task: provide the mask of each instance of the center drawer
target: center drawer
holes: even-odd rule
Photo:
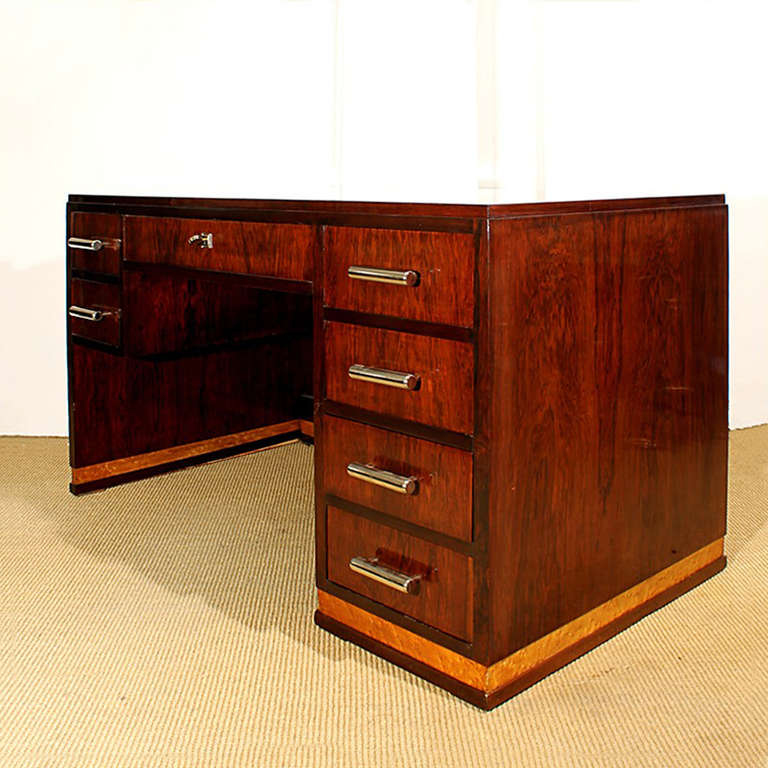
[[[191,268],[259,275],[310,282],[313,274],[313,257],[316,239],[316,229],[310,225],[157,217],[125,216],[124,258],[128,261],[174,265]]]
[[[325,415],[321,423],[323,451],[318,452],[323,489],[327,493],[406,521],[468,542],[472,540],[472,453],[344,419]]]
[[[420,335],[336,322],[326,322],[325,329],[326,395],[329,400],[424,424],[465,434],[473,434],[473,390],[474,364],[472,344]]]
[[[327,509],[327,525],[328,535],[327,564],[329,580],[463,640],[472,641],[473,592],[472,587],[472,561],[470,557],[339,509],[329,505]],[[408,592],[403,587],[409,581]]]

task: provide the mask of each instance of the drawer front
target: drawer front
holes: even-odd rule
[[[327,227],[324,254],[324,301],[328,307],[393,316],[421,321],[468,327],[473,327],[474,303],[474,236],[469,234],[368,229],[347,227]],[[382,274],[375,270],[388,270],[399,274]],[[381,278],[395,282],[380,282]],[[349,276],[350,269],[357,277]]]
[[[75,212],[70,215],[69,240],[79,248],[68,244],[71,269],[119,276],[120,270],[122,243],[122,219],[121,215]],[[82,240],[87,241],[100,241],[100,245],[86,242],[77,242]]]
[[[331,416],[324,416],[322,422],[322,481],[325,492],[404,520],[468,542],[472,540],[472,455],[468,452]]]
[[[329,580],[451,635],[466,641],[472,640],[472,560],[466,556],[339,509],[329,505],[327,509],[328,542],[327,563]],[[402,577],[419,577],[416,594],[407,594],[394,587],[357,572],[350,567],[353,558],[364,558]]]
[[[412,334],[328,321],[325,326],[326,396],[331,400],[380,413],[470,435],[473,429],[473,384],[474,368],[472,344]],[[349,368],[356,365],[412,375],[409,384],[417,383],[414,389],[403,389],[377,382],[352,378]]]
[[[73,278],[70,285],[69,324],[70,332],[74,335],[118,347],[120,343],[121,315],[120,304],[120,285]],[[89,315],[93,319],[86,319]]]
[[[312,280],[315,229],[310,225],[282,224],[194,219],[125,216],[125,233],[124,258],[129,261],[175,265],[190,268],[260,275],[303,281]]]

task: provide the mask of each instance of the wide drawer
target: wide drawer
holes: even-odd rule
[[[329,307],[472,328],[474,313],[474,237],[468,234],[340,227],[327,227],[325,237],[324,262],[324,302]]]
[[[326,395],[327,399],[380,413],[470,435],[473,429],[473,387],[474,365],[472,344],[420,335],[328,321],[325,326],[325,349]],[[374,370],[367,379],[355,378],[361,370],[352,366],[362,366]],[[387,378],[401,380],[397,382],[383,383]],[[386,372],[383,376],[377,376],[376,371]]]
[[[472,454],[461,450],[335,417],[324,416],[322,422],[321,474],[324,492],[468,542],[472,540]]]
[[[121,312],[120,307],[120,286],[116,284],[73,278],[70,285],[70,299],[68,312],[70,332],[74,335],[118,347],[120,343]]]
[[[203,219],[125,216],[124,258],[128,261],[173,265],[190,268],[260,275],[302,281],[311,281],[313,272],[313,257],[315,242],[315,229],[309,225],[230,221]]]
[[[329,580],[463,640],[472,641],[472,561],[469,557],[329,505],[327,509],[327,564]],[[370,575],[364,575],[352,568],[364,564]],[[410,593],[401,591],[408,578]]]
[[[70,215],[69,238],[68,242],[70,265],[72,269],[110,275],[119,275],[120,271],[122,224],[122,216],[114,214],[75,212]]]

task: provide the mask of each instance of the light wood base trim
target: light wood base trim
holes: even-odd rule
[[[720,538],[583,615],[490,666],[483,665],[387,621],[323,591],[318,591],[319,613],[413,660],[474,689],[494,706],[519,691],[580,655],[648,613],[699,583],[724,566],[723,542]],[[502,696],[497,694],[519,682],[522,686]]]
[[[105,462],[72,469],[72,483],[76,486],[94,482],[119,475],[125,475],[150,468],[182,461],[221,451],[225,451],[243,445],[274,437],[299,431],[299,419],[280,423],[191,443],[175,446],[169,448]]]

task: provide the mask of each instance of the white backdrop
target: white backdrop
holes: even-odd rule
[[[65,434],[67,429],[64,315],[64,206],[67,193],[427,200],[521,200],[726,192],[731,212],[731,426],[768,422],[768,151],[764,90],[768,58],[762,39],[768,14],[750,0],[499,0],[151,0],[1,0],[0,5],[0,225],[0,434]]]

